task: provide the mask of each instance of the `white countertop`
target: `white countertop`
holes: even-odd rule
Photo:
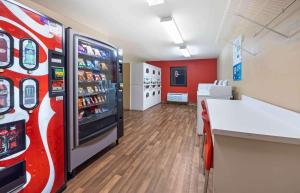
[[[288,111],[274,106],[274,113],[272,113],[272,106],[274,105],[267,104],[265,110],[261,104],[256,106],[253,101],[249,103],[245,100],[229,100],[211,99],[207,99],[208,111],[213,134],[245,138],[276,142],[294,144],[300,145],[300,114]],[[286,113],[288,117],[292,117],[294,120],[288,122],[289,118],[283,117]],[[295,119],[299,114],[299,121]]]

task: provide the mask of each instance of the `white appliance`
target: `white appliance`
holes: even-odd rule
[[[167,101],[170,102],[186,103],[188,103],[188,93],[168,93],[167,96]]]
[[[146,110],[146,109],[158,104],[161,103],[161,68],[145,63],[141,63],[137,64],[132,64],[131,67],[131,110],[142,110],[140,111]]]
[[[217,80],[213,83],[215,84],[198,84],[197,99],[197,133],[200,135],[204,134],[203,133],[203,126],[202,115],[201,117],[202,110],[201,101],[209,98],[212,99],[225,99],[230,100],[232,97],[232,87],[230,86],[228,86],[228,81],[226,80]]]

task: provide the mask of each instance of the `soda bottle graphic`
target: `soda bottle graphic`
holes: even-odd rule
[[[8,90],[5,84],[1,83],[0,84],[0,108],[4,108],[8,106],[8,101],[7,103],[8,97]]]
[[[35,66],[36,64],[36,60],[35,62],[36,56],[36,49],[34,45],[33,47],[33,42],[29,40],[25,47],[25,51],[24,58],[25,56],[24,63],[25,64],[30,65],[31,67],[31,65]]]
[[[7,62],[8,58],[7,57],[7,51],[8,45],[7,47],[7,42],[4,38],[0,37],[0,62]]]

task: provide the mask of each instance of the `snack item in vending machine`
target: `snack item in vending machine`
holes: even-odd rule
[[[84,88],[82,87],[78,87],[78,93],[80,94],[84,94]]]
[[[85,68],[86,66],[85,61],[84,63],[84,59],[80,58],[78,60],[78,68]]]
[[[81,45],[79,43],[78,48],[78,52],[82,54],[86,54],[87,52],[85,48]]]
[[[90,55],[94,55],[94,53],[92,47],[87,45],[82,45],[86,50],[87,54]]]
[[[93,99],[95,102],[95,103],[99,103],[99,102],[96,96],[94,96]]]
[[[6,85],[4,83],[0,82],[0,108],[6,108],[8,105],[8,96],[9,92],[8,94],[8,89]]]
[[[95,56],[101,56],[100,51],[98,49],[94,48],[94,52]]]
[[[84,100],[85,98],[86,104],[87,106],[91,105],[91,101],[90,101],[89,97],[85,97]]]
[[[102,80],[106,80],[106,75],[104,74],[100,74]]]
[[[101,103],[103,102],[101,98],[102,97],[98,95],[97,98],[100,104]]]
[[[102,94],[103,93],[105,92],[103,88],[102,81],[100,81],[99,84],[99,90]]]
[[[8,48],[8,44],[5,38],[4,38],[0,36],[0,62],[7,62],[8,60],[8,53],[7,55]]]
[[[92,87],[90,86],[88,86],[87,89],[88,93],[90,94],[94,93],[94,91]]]
[[[101,57],[105,59],[106,58],[109,56],[108,53],[107,54],[104,50],[100,50]]]
[[[94,79],[96,81],[102,80],[101,79],[101,78],[99,74],[95,73],[93,73]]]
[[[94,90],[95,92],[99,92],[98,86],[94,86]]]
[[[101,63],[101,69],[104,71],[108,71],[109,70],[107,64],[105,63]]]
[[[86,64],[87,68],[92,69],[96,68],[95,67],[92,61],[88,60],[86,60]]]
[[[82,101],[83,108],[84,107],[87,105],[85,99],[84,98],[81,99]]]
[[[85,72],[87,80],[88,81],[94,81],[93,74],[92,72]]]
[[[84,111],[81,111],[80,113],[79,111],[78,118],[80,121],[82,119],[84,115]]]
[[[81,108],[83,107],[83,100],[84,99],[80,98],[78,100],[78,107]]]
[[[94,63],[95,70],[101,71],[101,63],[99,61],[95,60]]]
[[[81,81],[85,81],[86,80],[85,77],[85,72],[83,70],[79,70],[78,73],[78,80]]]
[[[105,96],[101,96],[102,102],[103,102],[107,101],[105,100]]]
[[[91,104],[95,104],[95,100],[94,102],[93,97],[89,97]]]

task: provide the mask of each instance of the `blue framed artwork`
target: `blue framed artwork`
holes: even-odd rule
[[[179,67],[170,67],[170,86],[179,86],[186,87],[187,85],[187,71],[186,66],[183,66]]]
[[[242,43],[242,37],[240,36],[234,40],[233,43],[233,79],[234,81],[238,81],[242,80],[242,57],[241,53]]]

